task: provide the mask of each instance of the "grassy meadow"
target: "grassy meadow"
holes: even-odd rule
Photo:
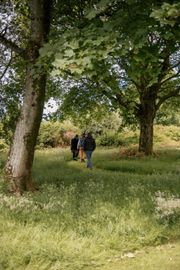
[[[0,270],[24,270],[80,270],[108,270],[129,269],[138,270],[144,269],[151,270],[159,269],[166,270],[176,270],[180,269],[180,219],[180,147],[171,149],[161,148],[154,157],[123,157],[119,149],[97,149],[93,156],[94,170],[88,170],[85,164],[78,161],[72,161],[69,149],[61,149],[37,150],[33,170],[33,177],[39,188],[38,192],[25,194],[19,199],[5,192],[4,182],[0,181]],[[2,154],[0,163],[2,169],[5,158]]]

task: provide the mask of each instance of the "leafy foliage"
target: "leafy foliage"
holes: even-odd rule
[[[166,2],[162,4],[161,8],[157,9],[153,11],[151,16],[157,19],[163,25],[169,25],[174,26],[177,22],[179,18],[179,14],[180,4],[178,2],[173,4],[171,4]]]
[[[55,147],[62,146],[60,147],[69,146],[70,144],[71,138],[78,132],[79,132],[78,128],[73,125],[70,121],[64,121],[63,123],[57,122],[43,121],[40,128],[39,135],[37,141],[37,148],[42,148]]]

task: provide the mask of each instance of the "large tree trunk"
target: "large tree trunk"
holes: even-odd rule
[[[151,155],[153,152],[153,121],[152,117],[147,117],[147,115],[144,115],[144,118],[140,118],[140,128],[139,145],[139,152],[143,152],[146,155]]]
[[[20,116],[15,130],[13,142],[11,147],[6,165],[5,172],[9,183],[10,191],[20,194],[25,190],[32,190],[34,189],[32,181],[31,173],[34,156],[34,151],[42,116],[44,104],[46,81],[46,73],[41,69],[36,67],[37,60],[39,56],[39,49],[45,41],[49,31],[49,21],[51,2],[53,1],[43,0],[31,0],[29,2],[31,19],[31,28],[28,48],[27,49],[27,66],[24,89],[24,97]]]
[[[141,104],[140,109],[138,115],[139,122],[140,128],[139,147],[139,152],[143,152],[146,155],[152,155],[153,151],[153,124],[156,113],[155,100],[154,96],[149,95],[149,98],[147,95],[143,97],[141,97]]]

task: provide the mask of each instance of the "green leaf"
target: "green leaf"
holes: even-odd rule
[[[65,51],[64,56],[70,58],[75,55],[74,51],[72,49],[68,49],[66,50]]]

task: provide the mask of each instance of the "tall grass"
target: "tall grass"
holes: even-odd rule
[[[51,150],[37,151],[33,169],[33,177],[39,187],[39,191],[32,194],[27,193],[21,198],[17,198],[5,193],[1,181],[0,192],[0,269],[45,269],[49,270],[60,269],[74,270],[79,269],[101,269],[102,265],[112,256],[141,248],[145,246],[161,244],[180,237],[180,204],[180,152],[177,150],[161,151],[157,157],[149,158],[121,158],[118,150],[110,149],[100,149],[95,152],[93,158],[94,167],[92,171],[88,170],[84,164],[72,160],[68,150]]]

